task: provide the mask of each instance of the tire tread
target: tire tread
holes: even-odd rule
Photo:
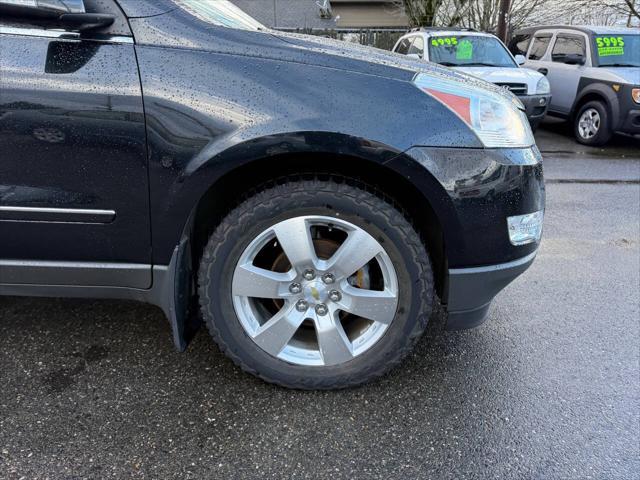
[[[398,205],[377,189],[358,180],[333,176],[327,180],[318,178],[304,179],[298,176],[278,178],[247,194],[245,200],[227,214],[210,236],[202,254],[198,276],[198,292],[202,316],[212,337],[223,353],[244,371],[267,382],[290,388],[306,390],[340,389],[354,387],[368,382],[383,375],[396,366],[408,355],[426,328],[435,297],[431,263],[424,244],[407,215]],[[409,249],[417,267],[421,287],[418,292],[420,308],[418,318],[403,348],[387,352],[385,360],[357,378],[342,376],[336,382],[327,382],[323,379],[300,378],[297,382],[284,382],[246,364],[238,353],[223,338],[216,323],[227,320],[215,317],[212,307],[214,299],[209,295],[212,271],[208,266],[215,261],[218,251],[224,243],[231,241],[240,225],[246,224],[249,216],[264,210],[266,215],[280,202],[287,200],[291,195],[312,197],[319,192],[324,192],[340,196],[349,196],[356,202],[384,215],[392,226],[400,230],[406,240],[405,247]]]

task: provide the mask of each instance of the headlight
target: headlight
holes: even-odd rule
[[[640,104],[640,88],[635,88],[633,89],[632,90],[632,97],[635,103],[636,103]]]
[[[537,84],[536,90],[536,94],[543,95],[551,93],[550,84],[546,76],[543,75],[540,79]]]
[[[418,73],[413,81],[416,86],[439,101],[446,106],[467,124],[479,138],[486,148],[509,148],[528,147],[534,144],[534,139],[521,102],[513,95],[505,96],[490,90],[475,88],[464,82],[450,79],[443,79],[426,74]]]

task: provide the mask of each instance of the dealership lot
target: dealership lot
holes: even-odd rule
[[[434,314],[429,332],[402,367],[371,386],[339,392],[296,392],[268,385],[236,369],[202,331],[184,355],[174,352],[167,323],[158,309],[137,303],[0,297],[0,478],[335,478],[621,478],[637,478],[640,465],[639,307],[640,269],[640,144],[627,138],[619,138],[604,151],[576,145],[572,140],[543,129],[538,134],[548,180],[545,231],[540,253],[532,268],[497,297],[486,325],[468,332],[442,332],[442,315]]]

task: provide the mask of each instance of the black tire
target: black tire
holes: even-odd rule
[[[536,132],[538,129],[541,122],[541,119],[535,119],[537,120],[532,120],[530,121],[530,125],[532,132],[532,133],[536,133]]]
[[[611,139],[612,135],[610,116],[606,106],[603,102],[595,100],[585,103],[578,111],[574,119],[574,135],[579,143],[590,146],[601,146],[605,144]],[[599,126],[595,135],[588,137],[582,135],[580,131],[580,122],[584,113],[591,109],[597,111],[599,118]]]
[[[373,189],[341,178],[332,180],[304,180],[288,179],[282,183],[270,186],[249,198],[227,215],[211,236],[203,252],[198,279],[201,311],[211,334],[223,352],[245,371],[268,382],[291,388],[312,390],[345,388],[362,384],[382,375],[401,362],[425,330],[435,299],[432,268],[426,249],[419,235],[400,210]],[[399,288],[396,315],[383,336],[369,350],[340,365],[313,367],[292,364],[270,355],[255,344],[245,332],[237,316],[232,302],[231,281],[237,261],[249,243],[261,232],[281,221],[304,215],[319,215],[335,217],[352,223],[370,234],[382,245],[396,269]]]

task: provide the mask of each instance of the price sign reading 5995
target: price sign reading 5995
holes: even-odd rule
[[[609,37],[596,37],[596,41],[598,48],[609,47],[624,47],[625,43],[623,37],[615,37],[611,36]]]

